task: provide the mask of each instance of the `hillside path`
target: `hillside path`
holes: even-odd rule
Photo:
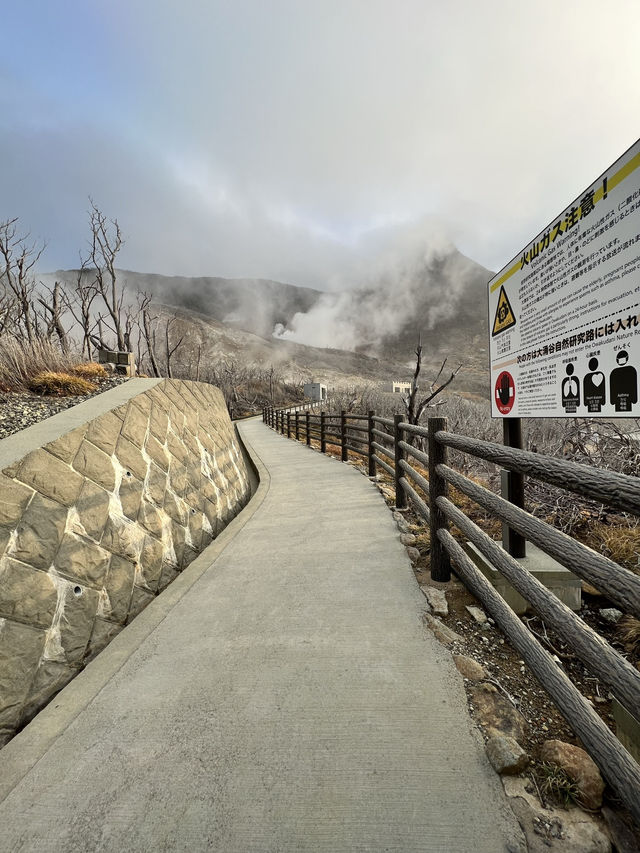
[[[432,637],[420,621],[424,604],[392,516],[375,486],[357,470],[277,435],[258,420],[241,422],[238,429],[260,468],[261,483],[255,498],[206,551],[128,627],[0,753],[0,850],[5,851],[220,851],[226,853],[299,853],[303,851],[422,851],[492,853],[521,851],[520,831],[469,720],[463,686],[449,655]]]

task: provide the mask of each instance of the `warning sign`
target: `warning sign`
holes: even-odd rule
[[[488,283],[488,309],[493,417],[640,417],[639,389],[640,357],[640,139],[581,194]]]
[[[510,328],[516,324],[516,320],[512,309],[505,291],[504,286],[501,286],[498,299],[492,333],[493,337]]]

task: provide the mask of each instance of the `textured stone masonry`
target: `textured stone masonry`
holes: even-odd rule
[[[241,509],[251,495],[248,476],[220,390],[206,384],[167,380],[15,461],[0,473],[0,747],[26,722],[197,556]]]

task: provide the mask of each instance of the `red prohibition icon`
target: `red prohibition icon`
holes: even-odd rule
[[[515,383],[511,374],[507,371],[502,371],[497,378],[495,386],[495,399],[498,410],[501,414],[506,415],[511,411],[515,401]]]

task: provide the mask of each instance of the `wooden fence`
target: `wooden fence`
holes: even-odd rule
[[[400,414],[391,419],[369,414],[335,413],[266,408],[263,412],[264,423],[282,434],[310,445],[314,439],[325,453],[329,442],[340,447],[342,461],[348,461],[350,452],[367,460],[369,477],[381,469],[394,479],[397,509],[406,508],[409,502],[430,527],[430,570],[433,581],[450,581],[452,562],[457,575],[481,603],[529,667],[599,767],[608,784],[640,823],[640,767],[549,653],[529,631],[453,537],[449,527],[456,527],[530,604],[542,619],[556,631],[588,668],[608,685],[618,701],[638,719],[640,708],[640,672],[481,529],[448,498],[450,484],[604,594],[624,612],[640,618],[640,577],[453,470],[447,463],[450,448],[603,503],[614,509],[640,515],[640,479],[448,432],[446,418],[429,418],[427,427],[411,425]],[[427,452],[414,446],[419,442]]]

